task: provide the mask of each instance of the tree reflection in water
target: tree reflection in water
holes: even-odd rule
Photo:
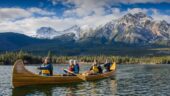
[[[19,96],[34,95],[40,95],[45,96],[43,95],[48,96],[54,96],[52,94],[52,90],[54,87],[55,86],[47,85],[35,85],[31,86],[27,86],[25,87],[14,88],[12,91],[12,96]]]

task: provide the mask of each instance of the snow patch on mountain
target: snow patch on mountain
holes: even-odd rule
[[[65,35],[68,34],[72,33],[76,35],[75,36],[74,39],[78,39],[79,37],[80,27],[76,25],[75,25],[71,27],[62,31],[57,31],[54,29],[50,27],[43,27],[39,28],[36,32],[36,35],[34,37],[38,38],[49,39],[53,39],[59,36],[61,36],[65,34]]]
[[[54,29],[50,27],[42,27],[38,29],[36,33],[35,37],[39,38],[48,39],[52,39],[56,36],[61,35],[61,32],[57,31]]]

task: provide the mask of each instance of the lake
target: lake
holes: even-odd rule
[[[30,86],[18,88],[13,89],[11,86],[11,74],[12,66],[0,66],[0,96],[115,96],[128,96],[126,95],[133,96],[131,95],[140,96],[170,96],[170,65],[123,65],[123,64],[117,66],[116,76],[114,78],[110,78],[92,82],[85,82],[73,84],[57,85],[41,85],[37,86],[37,85]],[[66,65],[54,65],[55,69],[54,73],[63,73],[62,68],[66,68],[68,66]],[[26,67],[28,68],[28,69],[34,72],[38,72],[38,70],[36,70],[36,66],[31,65]],[[90,65],[81,65],[82,70],[81,71],[88,69]]]

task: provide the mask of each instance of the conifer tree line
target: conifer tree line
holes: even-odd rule
[[[141,57],[137,57],[121,56],[107,56],[103,55],[91,56],[62,56],[52,55],[52,52],[48,52],[48,55],[46,55],[51,57],[51,62],[54,64],[67,64],[70,59],[74,59],[80,61],[78,62],[90,63],[94,61],[94,59],[98,60],[100,64],[101,63],[104,63],[106,59],[108,59],[113,62],[113,61],[117,63],[118,64],[170,64],[170,56],[159,56]],[[43,63],[43,60],[45,56],[42,56],[34,55],[30,53],[25,52],[21,50],[22,51],[16,52],[8,52],[1,54],[0,55],[0,65],[10,65],[14,64],[14,62],[18,59],[23,59],[25,63],[30,64],[39,64]]]

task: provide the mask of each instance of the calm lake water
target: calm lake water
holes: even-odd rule
[[[11,86],[11,72],[12,66],[0,66],[0,96],[115,96],[128,96],[126,95],[133,96],[170,96],[170,65],[118,65],[118,67],[116,73],[115,79],[111,78],[101,80],[93,82],[84,82],[75,84],[59,85],[50,85],[30,86],[18,88],[13,89]],[[55,65],[55,73],[62,73],[61,69],[66,67],[68,65]],[[34,72],[39,72],[37,71],[35,66],[27,66],[28,69]],[[88,69],[90,65],[81,65],[82,71]]]

